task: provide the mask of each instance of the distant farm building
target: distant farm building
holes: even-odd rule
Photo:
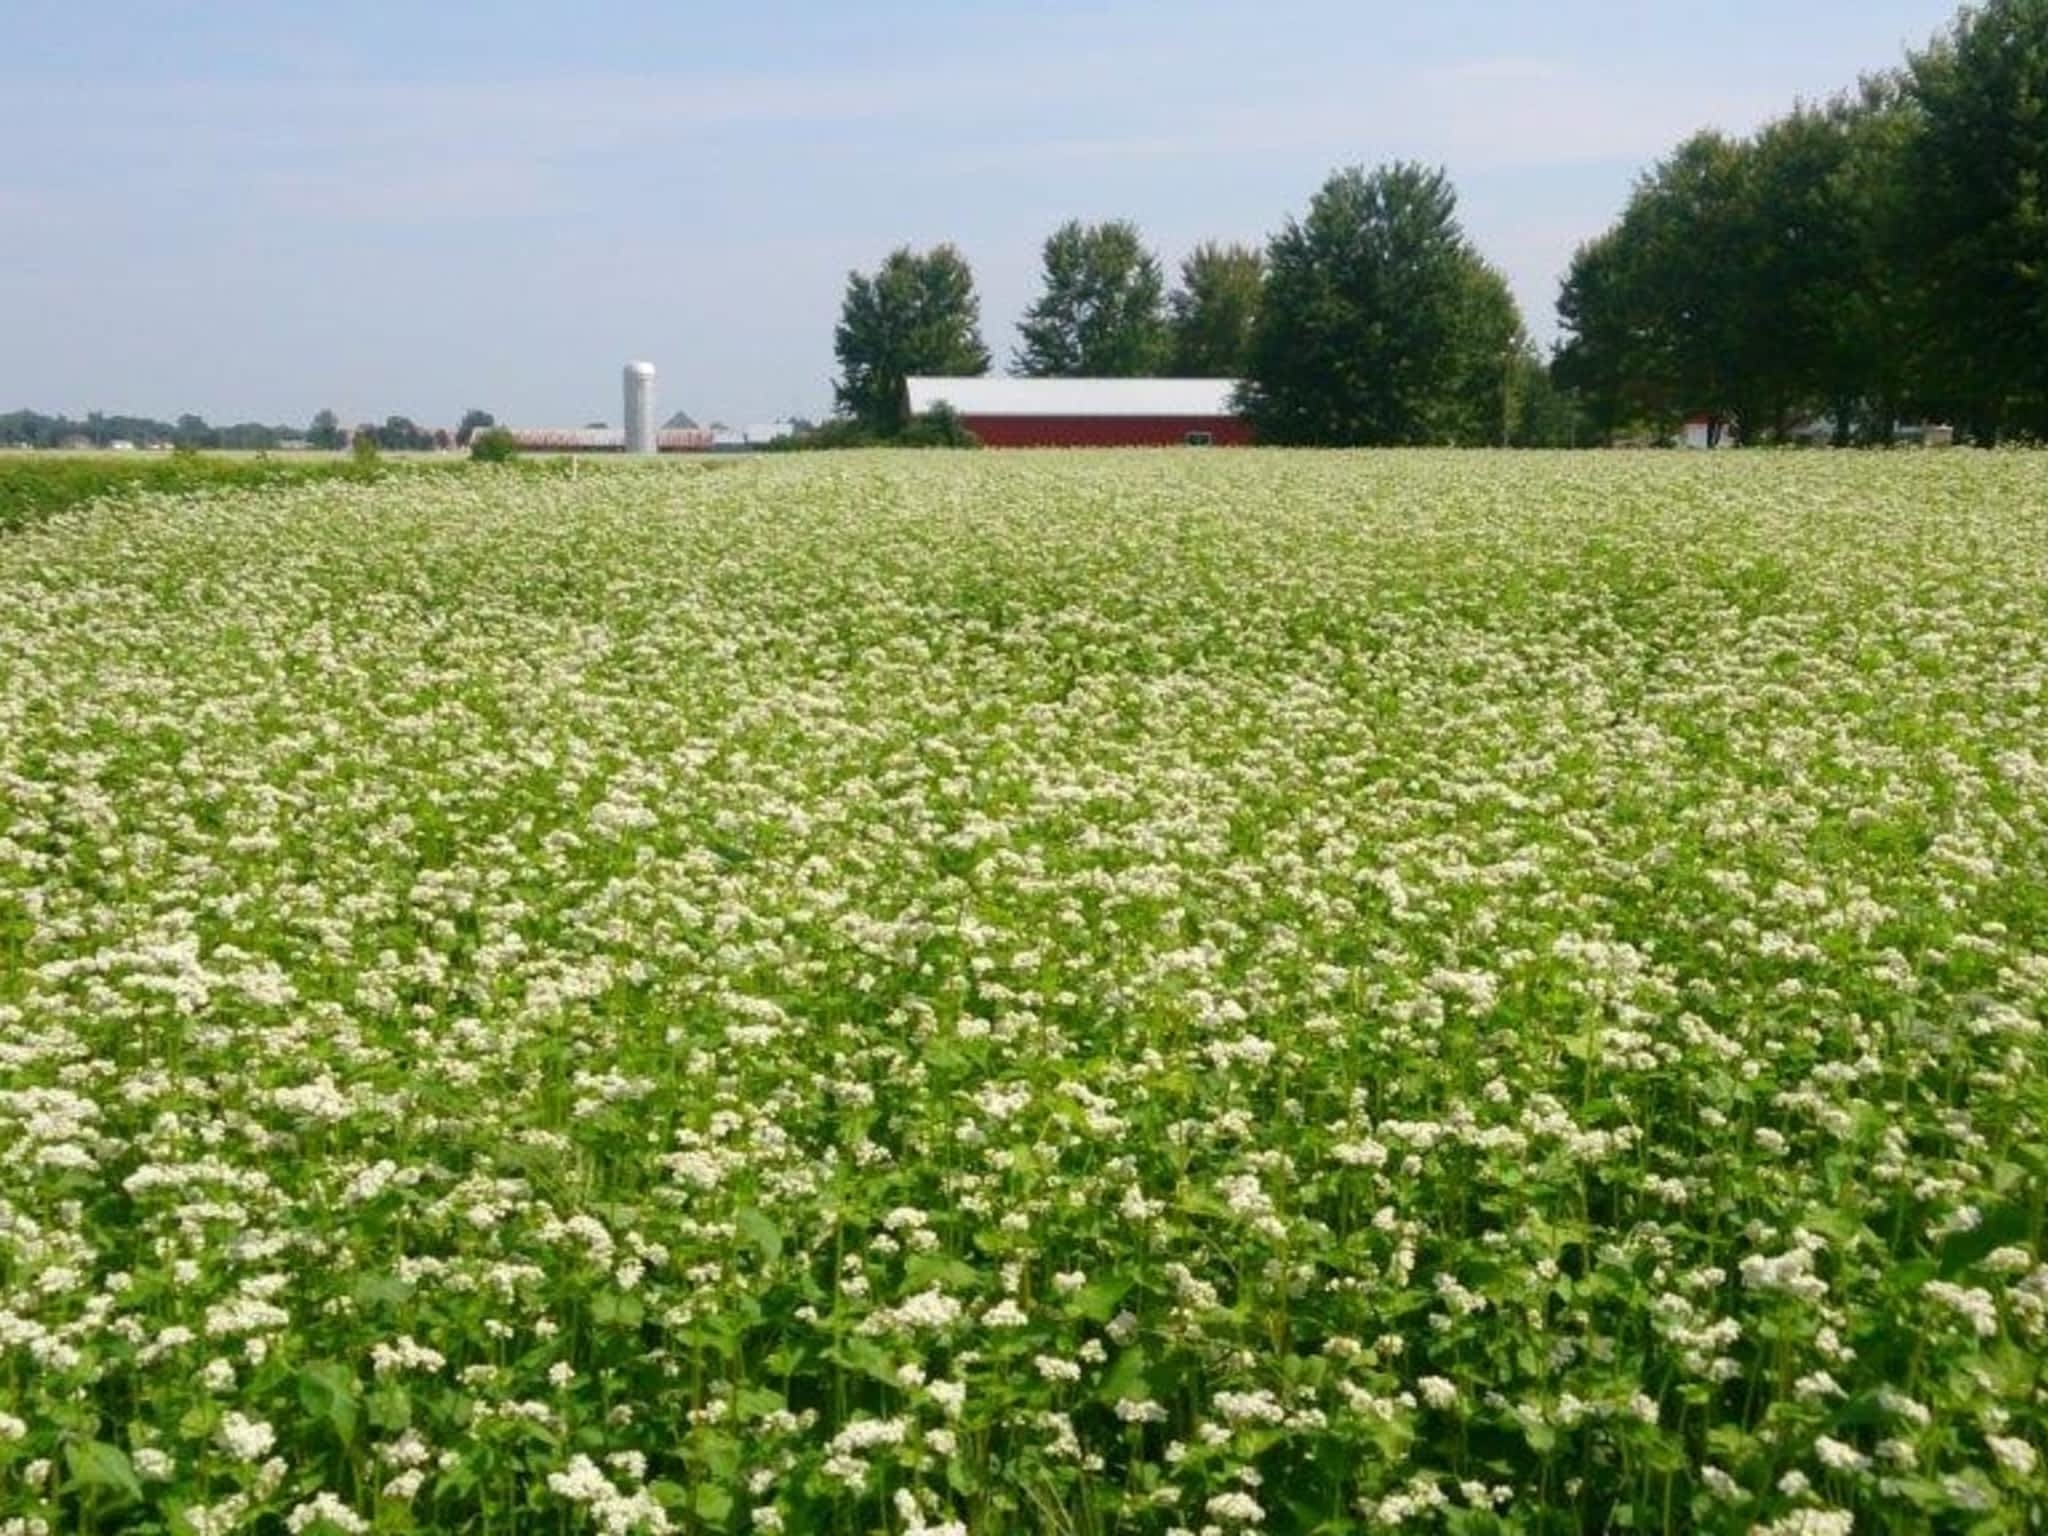
[[[515,428],[504,428],[522,451],[540,453],[624,453],[627,449],[624,429]],[[700,429],[678,430],[663,429],[654,434],[656,449],[662,453],[707,452],[714,448],[713,433]]]
[[[1688,449],[1709,450],[1735,447],[1736,443],[1735,435],[1724,418],[1712,414],[1695,412],[1684,418],[1679,443]]]
[[[996,447],[1242,446],[1252,443],[1251,428],[1235,407],[1236,381],[1227,379],[1099,378],[911,377],[907,382],[910,413],[920,415],[946,404],[985,445]]]
[[[786,419],[769,423],[749,425],[737,428],[720,426],[710,429],[712,450],[722,452],[742,452],[760,449],[794,436],[796,424]]]

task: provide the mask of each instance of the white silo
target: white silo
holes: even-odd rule
[[[624,448],[628,454],[653,454],[657,452],[655,401],[655,366],[647,361],[632,361],[624,367]]]

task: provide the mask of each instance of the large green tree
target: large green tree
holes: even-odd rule
[[[838,407],[872,433],[893,437],[908,424],[908,404],[904,382],[910,375],[977,376],[988,372],[990,356],[979,331],[979,306],[969,265],[956,247],[943,243],[921,254],[905,246],[891,253],[874,274],[850,273],[835,337],[835,351],[841,372],[834,389]]]
[[[1910,60],[1910,95],[1920,118],[1912,152],[1914,266],[1928,312],[1929,390],[1945,395],[1964,424],[1985,439],[2016,431],[2048,437],[2048,0],[1988,0],[1962,12],[1950,33]]]
[[[1761,270],[1774,237],[1766,235],[1754,195],[1756,154],[1750,145],[1711,131],[1690,137],[1637,183],[1619,225],[1580,249],[1566,278],[1558,311],[1567,336],[1559,361],[1560,379],[1593,399],[1593,417],[1613,428],[1634,421],[1665,430],[1688,411],[1708,413],[1749,434],[1781,415],[1770,373],[1787,365],[1773,358],[1769,330],[1753,310],[1769,286]]]
[[[1749,201],[1747,146],[1711,130],[1690,137],[1640,186],[1623,223],[1623,236],[1640,246],[1634,272],[1646,288],[1641,297],[1657,362],[1663,367],[1664,400],[1679,412],[1702,411],[1731,421],[1739,431],[1755,432],[1766,412],[1760,400],[1761,384],[1754,371],[1754,330],[1744,309],[1755,288],[1749,267],[1758,254]]]
[[[1016,371],[1033,377],[1129,377],[1156,373],[1167,364],[1170,352],[1163,271],[1157,258],[1145,248],[1138,227],[1125,220],[1089,225],[1069,220],[1046,241],[1043,251],[1043,290],[1020,324],[1021,344],[1015,355]]]
[[[1919,201],[1912,180],[1912,159],[1921,118],[1906,92],[1905,76],[1894,71],[1870,77],[1830,108],[1844,133],[1844,155],[1838,172],[1839,204],[1855,229],[1849,255],[1853,269],[1836,286],[1835,334],[1823,381],[1827,407],[1835,414],[1842,438],[1877,443],[1891,443],[1897,423],[1910,413],[1923,415],[1932,404],[1926,396],[1927,306],[1914,273],[1914,233]]]
[[[1742,288],[1739,322],[1745,332],[1740,353],[1749,378],[1746,390],[1760,419],[1748,424],[1753,432],[1782,438],[1801,416],[1837,399],[1845,416],[1853,410],[1844,376],[1856,370],[1856,360],[1843,354],[1852,343],[1846,308],[1866,278],[1859,255],[1862,232],[1847,201],[1852,184],[1845,174],[1851,143],[1838,114],[1803,107],[1763,128],[1748,144],[1746,174],[1746,258],[1736,276]]]
[[[1560,294],[1559,315],[1566,338],[1556,362],[1556,380],[1587,401],[1589,419],[1603,435],[1628,424],[1667,431],[1682,412],[1701,411],[1720,417],[1750,442],[1784,437],[1816,415],[1832,418],[1837,442],[1861,435],[1884,440],[1912,390],[1917,306],[1901,271],[1900,226],[1913,218],[1905,151],[1914,127],[1893,80],[1878,78],[1825,107],[1799,109],[1741,141],[1710,132],[1693,136],[1639,181],[1618,224],[1579,250]]]
[[[1356,166],[1330,176],[1301,220],[1291,219],[1268,247],[1266,284],[1246,376],[1245,407],[1263,441],[1357,445],[1497,442],[1516,358],[1528,356],[1527,341],[1505,282],[1480,258],[1457,222],[1455,193],[1442,171],[1398,163],[1369,172]]]
[[[1169,297],[1173,372],[1181,377],[1240,378],[1250,361],[1251,344],[1264,282],[1264,259],[1260,251],[1245,245],[1201,244],[1182,261],[1179,286]]]
[[[1630,423],[1661,416],[1669,403],[1656,397],[1646,356],[1654,340],[1640,287],[1631,270],[1635,252],[1616,227],[1582,244],[1576,252],[1562,284],[1556,312],[1563,335],[1550,370],[1557,387],[1581,400],[1590,438],[1609,442]]]

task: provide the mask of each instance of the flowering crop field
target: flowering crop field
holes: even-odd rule
[[[2039,1531],[2048,1502],[2048,459],[2016,455],[1130,455],[806,456],[553,477],[503,471],[104,502],[0,540],[0,1532],[1096,1532]]]

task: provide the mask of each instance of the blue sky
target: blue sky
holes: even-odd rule
[[[1533,332],[1548,340],[1557,281],[1576,244],[1613,220],[1635,175],[1694,127],[1742,129],[1898,60],[1948,21],[1950,0],[1478,3],[1047,3],[473,4],[0,3],[0,249],[0,406],[299,421],[328,405],[348,420],[399,413],[439,425],[473,404],[525,425],[619,420],[618,366],[634,355],[660,364],[661,408],[742,422],[829,406],[832,326],[848,269],[873,266],[893,245],[953,239],[975,265],[987,340],[1007,363],[1045,234],[1065,218],[1132,217],[1170,266],[1202,238],[1262,240],[1338,165],[1408,157],[1445,165],[1459,188],[1466,229],[1513,283]]]

